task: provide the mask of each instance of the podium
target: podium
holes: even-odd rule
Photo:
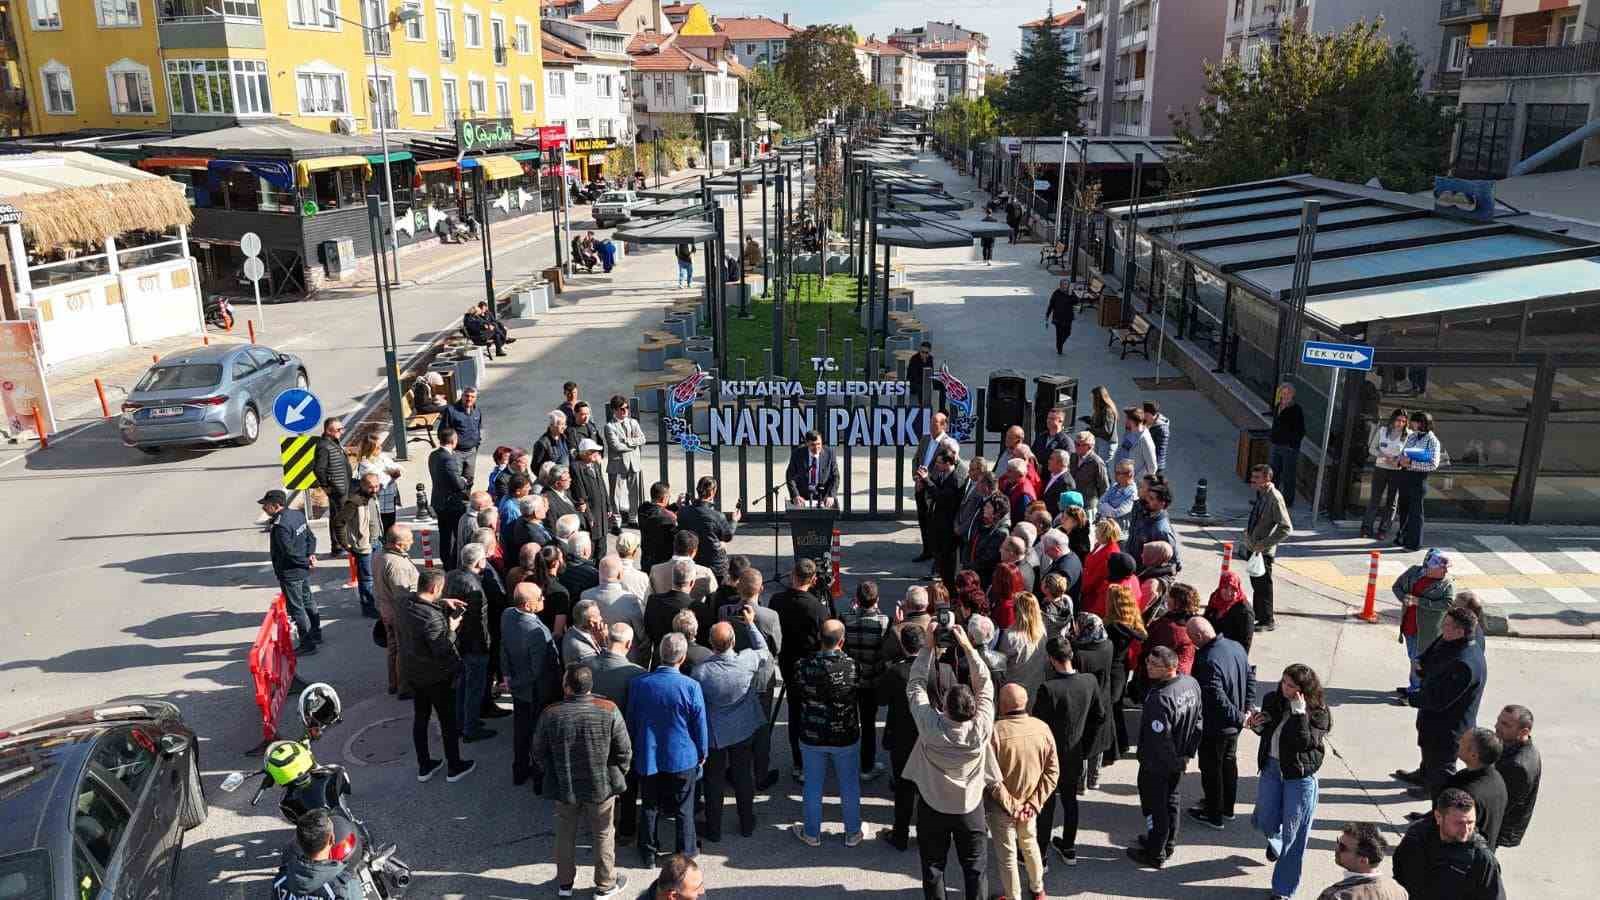
[[[832,534],[839,515],[838,509],[823,507],[790,507],[785,514],[789,523],[795,562],[803,558],[810,559],[818,564],[819,577],[825,582],[831,578],[830,555],[832,547]]]

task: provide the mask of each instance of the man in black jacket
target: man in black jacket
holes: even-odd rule
[[[609,530],[610,503],[604,474],[599,462],[603,449],[599,442],[586,438],[578,444],[577,458],[571,468],[572,481],[571,496],[591,538],[593,558],[600,559],[606,555]]]
[[[463,330],[474,345],[493,349],[494,357],[507,357],[504,345],[512,340],[506,336],[505,328],[500,322],[490,320],[487,316],[487,304],[481,301],[479,305],[463,316]]]
[[[1059,634],[1047,639],[1045,650],[1052,671],[1038,688],[1032,714],[1049,725],[1056,744],[1060,766],[1060,777],[1055,791],[1039,812],[1038,835],[1069,866],[1076,866],[1076,841],[1079,817],[1077,789],[1101,723],[1110,712],[1103,704],[1096,676],[1075,671],[1072,644]],[[1063,813],[1063,834],[1051,839],[1055,808],[1059,802]]]
[[[438,424],[440,432],[446,428],[454,429],[457,437],[456,453],[462,457],[464,475],[470,484],[474,479],[476,455],[482,436],[482,412],[476,405],[477,389],[472,386],[462,390],[457,401],[447,406],[441,414]]]
[[[1149,650],[1145,658],[1146,672],[1150,686],[1144,701],[1138,745],[1139,766],[1137,780],[1140,803],[1149,828],[1137,846],[1126,848],[1127,855],[1141,865],[1159,870],[1173,851],[1178,831],[1181,781],[1190,759],[1195,755],[1202,735],[1202,701],[1199,685],[1192,677],[1178,673],[1178,655],[1169,647],[1157,646]]]
[[[365,892],[358,877],[350,871],[351,860],[334,859],[335,830],[331,816],[326,809],[312,809],[296,819],[296,841],[282,851],[283,860],[272,883],[272,897],[276,900],[363,900]]]
[[[344,428],[342,421],[336,417],[329,417],[324,422],[323,435],[317,440],[314,450],[312,469],[318,485],[328,495],[329,508],[330,545],[333,552],[337,553],[347,549],[340,543],[333,527],[334,520],[343,508],[346,495],[350,492],[353,473],[349,459],[340,441]]]
[[[1393,858],[1394,877],[1406,890],[1411,900],[1506,900],[1500,866],[1491,849],[1476,829],[1474,800],[1464,791],[1450,787],[1442,791],[1433,803],[1433,814],[1411,825],[1399,845]]]
[[[1479,704],[1487,681],[1487,665],[1483,652],[1472,640],[1476,627],[1476,616],[1468,609],[1457,607],[1447,611],[1440,637],[1419,658],[1423,682],[1411,705],[1417,708],[1416,725],[1422,765],[1414,772],[1397,771],[1394,776],[1417,785],[1406,792],[1420,799],[1430,799],[1443,789],[1453,769],[1461,735],[1475,725]]]
[[[672,568],[672,589],[649,596],[646,601],[645,614],[645,637],[652,650],[658,647],[660,640],[673,631],[673,621],[679,613],[692,608],[695,604],[689,592],[694,582],[694,566],[689,560],[677,560]]]
[[[573,462],[572,444],[566,433],[569,421],[565,413],[559,410],[553,410],[547,414],[547,430],[535,442],[532,448],[529,462],[531,470],[536,473],[540,472],[545,462],[552,462],[558,465],[569,465]]]
[[[462,663],[455,644],[455,633],[460,625],[466,603],[443,598],[445,574],[437,569],[424,569],[419,575],[417,589],[404,600],[396,618],[396,631],[400,644],[399,661],[402,679],[413,691],[414,716],[412,735],[418,766],[418,781],[427,782],[447,763],[447,782],[457,782],[475,768],[475,763],[461,758],[459,750],[458,719],[456,710],[455,683],[461,676]],[[446,763],[435,761],[429,752],[429,720],[435,712],[439,717],[446,759]]]
[[[1064,345],[1071,335],[1074,313],[1074,299],[1071,293],[1071,279],[1063,278],[1048,300],[1046,312],[1046,324],[1054,326],[1057,354],[1062,355]]]
[[[666,482],[656,482],[651,485],[648,501],[642,504],[637,512],[641,551],[640,569],[647,573],[656,565],[669,559],[673,553],[673,539],[678,527],[675,505],[670,503],[671,486]]]
[[[1254,679],[1246,651],[1236,641],[1216,634],[1212,623],[1202,617],[1196,616],[1187,620],[1186,631],[1197,649],[1191,673],[1201,688],[1203,723],[1199,752],[1203,797],[1202,804],[1187,810],[1189,816],[1216,829],[1224,828],[1224,822],[1234,818],[1238,776],[1237,761],[1237,742],[1254,698]]]
[[[738,523],[743,515],[737,508],[725,516],[716,506],[718,487],[716,479],[710,476],[702,476],[696,484],[696,500],[677,512],[678,528],[694,532],[699,538],[695,561],[711,570],[719,583],[728,579],[728,560],[724,542],[732,540]]]
[[[956,520],[966,488],[966,478],[960,467],[957,453],[946,446],[935,452],[925,480],[919,480],[921,495],[928,508],[927,542],[924,547],[934,560],[934,569],[947,587],[953,587],[957,566],[958,539],[955,532]]]
[[[463,458],[456,452],[457,436],[453,428],[441,428],[438,433],[439,447],[432,451],[428,460],[429,475],[432,486],[430,502],[439,521],[438,535],[440,559],[454,560],[458,549],[455,545],[455,537],[460,520],[466,511],[471,482],[465,471]]]
[[[994,571],[1001,561],[1001,549],[1009,535],[1007,528],[1008,506],[1006,498],[997,492],[987,497],[980,509],[969,540],[965,549],[966,565],[977,573],[983,586],[986,590],[992,582]]]
[[[494,712],[489,713],[494,718],[502,714],[490,701],[488,678],[491,646],[489,623],[491,611],[488,607],[488,598],[481,578],[487,566],[484,547],[480,544],[467,544],[461,550],[461,565],[447,574],[444,596],[448,599],[462,600],[466,606],[456,637],[457,651],[463,663],[462,677],[457,681],[456,702],[459,729],[463,740],[468,743],[494,736],[496,732],[483,726],[482,721],[486,707]]]
[[[842,651],[847,629],[841,621],[831,618],[821,626],[819,651],[797,662],[795,679],[789,689],[797,698],[800,711],[798,726],[804,764],[805,821],[792,825],[793,834],[802,842],[815,848],[821,844],[821,800],[828,768],[831,763],[840,789],[846,848],[857,845],[861,839],[859,746],[861,727],[857,695],[858,669],[854,660]]]
[[[899,629],[890,631],[885,639],[895,641],[900,657],[885,668],[877,684],[878,699],[886,707],[883,743],[890,755],[894,809],[892,829],[879,829],[876,835],[902,853],[909,847],[909,832],[916,806],[918,794],[916,784],[902,776],[918,738],[918,731],[910,707],[908,692],[910,666],[928,641],[928,631],[919,623],[903,623]],[[955,681],[954,673],[946,670],[934,678],[936,683],[949,684]]]
[[[1503,708],[1496,720],[1495,732],[1502,742],[1503,751],[1496,765],[1505,784],[1507,795],[1506,811],[1499,833],[1498,847],[1519,847],[1530,821],[1537,798],[1542,772],[1542,762],[1538,751],[1532,742],[1533,714],[1526,707],[1513,704]]]
[[[320,613],[309,587],[310,570],[315,566],[316,538],[302,511],[288,509],[286,493],[281,490],[269,490],[258,502],[270,521],[269,544],[272,567],[285,600],[286,611],[296,626],[299,638],[295,651],[299,657],[314,654],[322,640]]]
[[[790,586],[772,597],[769,607],[778,614],[782,634],[779,667],[785,684],[793,686],[797,663],[821,649],[821,625],[831,617],[831,609],[813,591],[817,578],[817,567],[813,560],[803,558],[796,561],[790,576]],[[799,728],[792,725],[788,728],[793,762],[792,774],[797,782],[803,781]],[[800,708],[796,691],[791,687],[787,692],[788,722],[797,724],[800,720]]]
[[[799,505],[802,501],[807,505],[833,506],[839,478],[834,454],[831,448],[824,447],[821,434],[813,430],[805,433],[803,445],[793,448],[786,470],[785,478],[790,506]]]
[[[1476,828],[1490,848],[1498,847],[1507,804],[1507,790],[1503,778],[1495,767],[1502,753],[1501,742],[1492,730],[1484,728],[1473,728],[1462,734],[1457,755],[1464,767],[1450,776],[1446,783],[1446,789],[1457,788],[1465,792],[1474,799]],[[1426,817],[1428,813],[1411,813],[1406,816],[1408,821],[1416,821]]]

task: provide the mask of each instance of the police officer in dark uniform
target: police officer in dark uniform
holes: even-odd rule
[[[287,509],[287,497],[283,490],[269,490],[258,502],[271,521],[269,536],[271,564],[285,600],[286,611],[300,633],[296,653],[301,656],[315,653],[322,639],[319,611],[309,588],[310,569],[315,566],[316,538],[302,510]]]

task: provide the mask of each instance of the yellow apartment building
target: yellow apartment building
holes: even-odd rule
[[[201,131],[265,121],[285,122],[323,133],[354,134],[374,131],[380,118],[389,129],[447,132],[460,117],[507,117],[519,133],[544,122],[539,0],[4,0],[16,44],[16,67],[25,85],[27,129],[36,134],[102,129]]]

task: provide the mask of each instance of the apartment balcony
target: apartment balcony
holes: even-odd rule
[[[1439,23],[1444,24],[1463,24],[1486,20],[1494,20],[1500,18],[1501,12],[1502,0],[1441,0]]]
[[[438,43],[440,59],[444,61],[455,61],[457,58],[457,49],[454,40],[442,39]]]
[[[1600,73],[1600,41],[1562,46],[1473,47],[1469,52],[1464,76],[1465,80],[1516,78],[1529,78]]]
[[[259,15],[232,14],[224,11],[231,5],[223,0],[162,0],[157,11],[157,25],[160,43],[164,49],[236,48],[243,49],[264,49],[266,45],[262,21]]]
[[[1280,10],[1275,6],[1268,6],[1253,12],[1249,17],[1247,31],[1251,33],[1277,30],[1281,27],[1280,20]]]
[[[392,56],[392,44],[390,34],[386,31],[379,29],[363,31],[363,49],[364,53],[382,56]]]
[[[1103,48],[1096,48],[1084,53],[1081,58],[1081,64],[1084,66],[1091,66],[1100,62],[1103,56]]]
[[[1430,85],[1430,92],[1445,94],[1459,93],[1462,81],[1462,71],[1439,71],[1432,74]]]
[[[1102,11],[1086,16],[1084,26],[1085,33],[1102,27],[1105,22],[1105,13],[1102,9]]]

